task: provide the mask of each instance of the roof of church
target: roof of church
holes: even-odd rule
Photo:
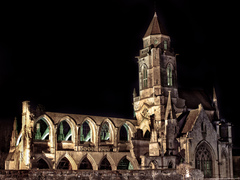
[[[59,123],[63,118],[68,117],[72,118],[76,123],[76,124],[80,124],[85,120],[88,118],[92,119],[97,125],[101,125],[102,122],[107,119],[111,120],[116,127],[120,127],[123,123],[127,121],[133,123],[131,124],[136,125],[136,120],[130,119],[120,118],[112,117],[94,116],[91,115],[75,114],[62,113],[56,112],[45,112],[46,115],[51,118],[54,123],[55,124]]]
[[[207,93],[203,90],[194,90],[184,89],[180,89],[178,90],[179,94],[179,97],[184,99],[186,100],[186,104],[187,108],[191,109],[195,109],[198,108],[198,105],[201,104],[205,110],[214,110],[214,107],[212,105],[212,101]]]
[[[199,109],[194,109],[196,110],[191,110],[188,115],[186,119],[186,121],[181,133],[186,133],[192,130],[193,127],[198,116],[200,112]]]
[[[162,34],[167,35],[167,33],[163,26],[162,26],[160,22],[159,24],[158,18],[156,12],[155,12],[154,16],[144,36],[145,37],[150,36],[148,35]]]

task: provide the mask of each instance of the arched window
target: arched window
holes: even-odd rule
[[[49,140],[49,127],[45,120],[44,119],[40,119],[35,125],[34,131],[35,133],[35,137],[34,135],[35,140]]]
[[[142,73],[143,79],[142,83],[143,81],[143,88],[147,88],[148,86],[148,78],[147,67],[145,64],[143,67]]]
[[[104,158],[100,164],[99,169],[102,170],[112,170],[111,165],[107,159],[108,158]]]
[[[168,45],[166,39],[164,42],[164,50],[167,50]]]
[[[81,142],[85,141],[83,142],[91,141],[92,133],[91,129],[89,125],[89,122],[87,121],[85,121],[82,125],[80,129],[80,140]]]
[[[64,120],[65,121],[61,121],[58,127],[57,134],[57,140],[60,141],[70,141],[72,140],[72,136],[71,129],[68,123]]]
[[[124,170],[132,170],[133,168],[133,167],[130,161],[125,157],[121,159],[118,164],[117,169]]]
[[[102,125],[100,133],[100,137],[101,141],[105,141],[110,140],[110,139],[109,124],[106,122]]]
[[[199,146],[196,152],[195,159],[195,168],[197,169],[201,169],[199,170],[203,171],[204,175],[205,178],[209,178],[212,177],[212,157],[210,152],[209,149],[208,149],[206,144],[203,144]]]
[[[171,64],[168,64],[167,69],[167,84],[168,86],[172,86],[173,82],[172,77],[172,68]]]
[[[128,126],[125,124],[121,127],[120,132],[120,141],[128,141],[129,140],[128,137],[129,133],[128,132]]]
[[[79,169],[85,169],[92,170],[93,168],[92,169],[92,164],[90,162],[87,158],[84,158],[81,163],[79,167]]]
[[[62,158],[57,167],[57,169],[63,169],[72,170],[72,168],[71,164],[67,158],[65,157],[63,158]]]

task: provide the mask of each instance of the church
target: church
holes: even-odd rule
[[[22,123],[21,132],[17,131],[17,120],[14,121],[9,153],[5,163],[5,170],[31,170],[35,169],[52,170],[58,169],[73,170],[130,170],[175,169],[181,164],[186,163],[193,169],[201,170],[205,178],[233,178],[232,153],[232,140],[231,123],[220,120],[216,94],[214,90],[212,98],[201,90],[183,90],[178,88],[176,55],[171,45],[171,38],[159,21],[156,12],[143,38],[143,47],[136,58],[139,71],[139,89],[137,93],[134,88],[133,99],[134,119],[128,119],[77,114],[70,114],[58,112],[44,112],[38,109],[32,110],[29,100],[22,103]]]

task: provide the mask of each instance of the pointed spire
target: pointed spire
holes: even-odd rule
[[[155,12],[152,20],[144,36],[145,37],[150,36],[148,35],[163,34],[167,35],[166,31],[165,30],[161,25],[158,20],[158,17],[156,12]]]
[[[166,109],[165,116],[165,120],[170,119],[175,119],[175,115],[173,111],[174,111],[171,98],[171,91],[169,91],[168,99]]]

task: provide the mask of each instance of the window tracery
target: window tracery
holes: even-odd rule
[[[212,158],[211,154],[209,150],[206,146],[206,144],[203,144],[199,146],[196,152],[195,161],[195,167],[196,169],[200,169],[204,173],[204,177],[207,178],[212,177]]]

